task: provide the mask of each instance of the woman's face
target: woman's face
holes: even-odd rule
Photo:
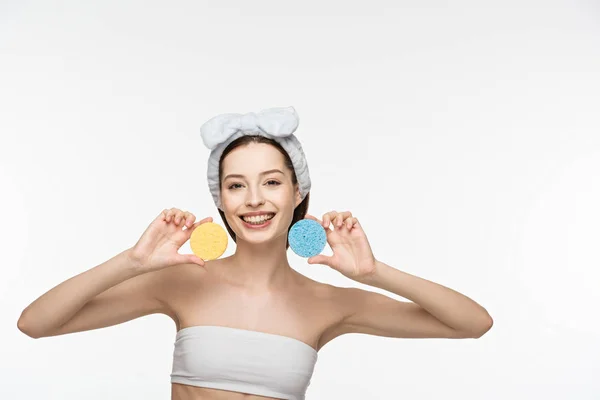
[[[286,234],[292,221],[295,207],[299,205],[301,201],[298,186],[292,183],[292,173],[285,165],[285,158],[276,148],[268,144],[260,143],[252,143],[239,147],[230,152],[222,161],[221,192],[221,203],[228,223],[238,238],[250,242],[263,242]],[[266,212],[275,214],[265,227],[251,228],[240,217],[250,212]]]

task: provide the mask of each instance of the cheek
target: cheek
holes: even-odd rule
[[[223,190],[221,193],[221,202],[223,206],[229,209],[233,209],[238,207],[239,203],[244,201],[243,196],[237,192],[227,190]]]
[[[280,191],[278,192],[273,194],[273,199],[277,201],[278,203],[283,204],[289,203],[292,199],[287,191]]]

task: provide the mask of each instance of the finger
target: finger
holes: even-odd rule
[[[346,211],[344,212],[338,213],[335,218],[334,225],[339,228],[341,227],[345,220],[352,217],[352,213],[350,211]]]
[[[323,216],[323,226],[327,229],[330,225],[333,218],[337,215],[337,211],[334,211],[336,210],[325,213]]]
[[[352,217],[350,218],[349,218],[345,221],[346,227],[350,230],[355,227],[356,222],[358,221],[356,217]]]
[[[347,220],[346,218],[345,225],[348,230],[352,229],[353,223],[354,218],[348,218]]]
[[[203,267],[205,266],[205,261],[201,258],[197,256],[193,255],[191,255],[189,256],[190,262],[194,262],[200,266]]]
[[[334,225],[336,228],[340,228],[342,224],[343,220],[343,213],[338,213],[340,214],[337,214],[334,221]]]
[[[206,266],[205,265],[205,261],[199,257],[193,254],[184,254],[180,256],[177,262],[177,263],[181,264],[190,263],[196,264],[202,267]]]
[[[183,223],[185,223],[185,220],[189,212],[181,210],[178,210],[178,211],[175,217],[175,223],[178,227]]]
[[[188,231],[192,232],[193,230],[199,226],[204,223],[211,222],[213,222],[213,218],[209,216],[197,222],[191,226],[188,230]]]
[[[170,222],[175,222],[175,218],[177,214],[178,210],[177,208],[173,208],[170,210],[169,221]]]
[[[310,264],[319,264],[326,265],[331,267],[332,265],[332,261],[333,257],[329,256],[322,255],[319,255],[308,258],[307,262]]]
[[[172,208],[168,210],[167,215],[166,222],[169,223],[172,221],[173,216],[177,210],[176,208]]]
[[[157,219],[165,220],[166,219],[166,215],[168,211],[167,209],[163,209],[163,211],[158,215]]]
[[[340,212],[334,211],[324,214],[327,215],[335,227],[341,227],[344,220],[352,216],[352,214],[350,211]],[[328,223],[329,225],[329,221],[327,221]]]
[[[177,210],[174,220],[176,226],[179,226],[181,222],[184,217],[185,213],[183,210]]]
[[[181,211],[178,216],[177,226],[178,225],[182,224],[187,226],[187,219],[190,214],[188,211]]]
[[[306,219],[311,219],[317,222],[324,227],[326,234],[328,234],[333,231],[328,227],[325,227],[325,223],[317,218],[309,214],[306,214]]]
[[[186,218],[186,220],[185,224],[188,229],[192,226],[196,217],[195,218],[194,214],[188,212]]]

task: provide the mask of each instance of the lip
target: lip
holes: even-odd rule
[[[250,224],[245,221],[240,217],[240,219],[244,226],[249,229],[262,229],[270,225],[272,220],[276,217],[276,213],[275,216],[272,218],[266,221],[265,222],[265,223],[258,225],[254,225]]]
[[[245,216],[256,216],[272,214],[276,214],[275,212],[261,211],[259,212],[251,212],[240,215],[240,217]]]

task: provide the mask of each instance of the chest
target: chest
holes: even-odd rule
[[[196,290],[179,293],[173,305],[177,320],[177,330],[192,326],[222,326],[287,336],[301,341],[316,349],[322,334],[340,319],[333,296],[329,295],[327,287],[298,287],[283,292],[268,294],[251,294],[243,290],[213,282],[209,284],[204,284]]]

